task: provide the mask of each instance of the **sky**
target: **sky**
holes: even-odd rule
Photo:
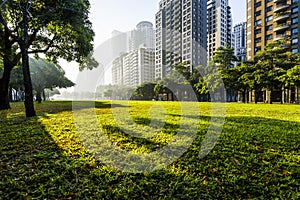
[[[155,14],[158,10],[159,0],[90,0],[91,6],[90,15],[90,19],[93,24],[93,28],[95,32],[94,44],[96,49],[98,47],[110,38],[112,31],[116,30],[124,32],[127,32],[131,30],[141,21],[151,21],[154,25]],[[229,0],[229,4],[232,9],[233,25],[245,21],[246,17],[246,0]],[[76,67],[76,63],[67,63],[62,61],[61,64],[64,68],[66,72],[66,76],[73,81],[75,81],[78,74],[78,67]]]

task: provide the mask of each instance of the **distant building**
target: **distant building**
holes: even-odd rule
[[[237,57],[239,61],[246,61],[246,22],[242,22],[244,23],[237,24],[234,28],[232,36],[233,43],[232,47],[234,48],[234,53],[236,57]]]
[[[143,21],[138,23],[135,29],[127,34],[125,34],[115,31],[112,43],[113,49],[118,52],[126,52],[128,53],[123,53],[118,57],[116,57],[112,64],[112,85],[120,85],[137,86],[147,81],[154,81],[154,70],[155,66],[154,55],[154,50],[155,42],[153,25],[151,22]],[[117,44],[120,43],[120,45]]]
[[[112,84],[115,85],[123,85],[123,62],[124,58],[127,54],[128,53],[123,53],[113,61],[112,66]]]
[[[206,0],[161,0],[159,3],[159,10],[156,14],[155,24],[156,22],[155,45],[155,78],[157,79],[162,78],[172,72],[174,65],[184,62],[188,63],[189,68],[191,69],[196,66],[201,65],[206,65],[206,60],[207,56],[206,51],[207,46],[206,31]]]
[[[128,48],[128,39],[127,33],[122,32],[115,30],[112,33],[112,37],[110,41],[111,43],[112,56],[116,57],[121,54],[119,53],[126,52],[127,52]]]
[[[154,49],[151,49],[144,46],[140,46],[137,50],[134,50],[128,53],[123,59],[123,83],[124,85],[133,86],[137,86],[145,82],[152,81],[154,81],[155,61],[154,62],[155,56]]]
[[[229,5],[228,4],[228,0],[208,0],[207,3],[207,30],[208,60],[212,60],[214,53],[218,47],[222,47],[226,45],[231,46],[232,42],[231,33],[232,35],[232,22],[231,9]]]
[[[154,50],[155,42],[155,36],[154,38],[155,33],[153,28],[153,24],[151,22],[145,21],[141,21],[143,22],[138,23],[136,27],[137,28],[130,32],[129,41],[129,51],[135,50],[139,48],[139,46],[143,44],[148,48],[153,48]]]

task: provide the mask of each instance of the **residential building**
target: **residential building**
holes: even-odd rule
[[[234,53],[236,57],[237,57],[239,61],[245,61],[246,59],[246,22],[242,22],[234,26],[232,37],[232,46],[234,49]]]
[[[141,45],[137,50],[134,50],[128,53],[123,59],[123,83],[124,85],[133,86],[137,86],[145,82],[152,81],[154,81],[155,73],[154,75],[155,67],[155,60],[154,62],[155,56],[154,49],[147,48],[145,45]]]
[[[124,85],[135,86],[139,85],[144,82],[149,81],[155,81],[154,74],[155,63],[154,60],[154,47],[155,42],[153,26],[151,22],[143,21],[138,23],[135,29],[129,33],[125,34],[115,31],[113,32],[113,36],[112,44],[113,50],[118,52],[120,56],[115,58],[112,64],[112,85]],[[120,53],[121,52],[128,52],[126,53]],[[120,43],[120,45],[117,44]]]
[[[112,64],[112,84],[115,85],[123,85],[123,67],[124,69],[123,65],[124,57],[128,54],[126,53],[121,53],[121,55],[114,60]]]
[[[155,48],[155,78],[158,79],[164,77],[172,72],[174,65],[184,62],[187,63],[188,67],[191,69],[196,66],[201,65],[206,65],[207,54],[206,51],[207,46],[206,31],[206,24],[207,20],[206,16],[207,8],[206,0],[161,0],[159,3],[159,10],[156,14],[156,30],[155,37],[156,41]]]
[[[298,0],[247,0],[247,59],[252,60],[257,52],[264,49],[267,44],[273,41],[286,38],[287,42],[285,46],[286,50],[295,53],[299,53],[300,46],[299,39],[300,34],[299,31],[299,7],[300,5]],[[300,99],[300,91],[298,87],[286,93],[290,93],[289,97],[285,97],[286,95],[285,91],[282,94],[279,87],[277,90],[272,92],[272,98],[282,98],[286,102],[291,102],[293,98],[295,101]],[[266,97],[265,101],[269,101],[270,95],[267,89],[264,96]]]
[[[290,42],[287,46],[287,50],[295,53],[299,53],[300,44],[299,42],[299,8],[299,4],[298,0],[247,0],[247,58],[250,60],[254,58],[254,56],[258,51],[263,50],[266,44],[272,41],[284,38],[290,38]]]
[[[231,46],[232,40],[231,36],[232,32],[232,22],[231,9],[228,3],[228,0],[208,0],[207,3],[207,41],[208,49],[207,47],[208,56],[208,60],[212,60],[214,53],[218,47],[224,46],[226,45]]]

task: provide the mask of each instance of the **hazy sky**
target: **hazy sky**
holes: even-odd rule
[[[91,3],[90,18],[93,24],[93,27],[96,34],[95,41],[95,48],[100,45],[111,37],[111,32],[114,30],[118,30],[124,32],[132,30],[136,25],[138,23],[145,20],[154,23],[155,14],[158,10],[158,6],[159,0],[90,0]],[[246,0],[229,0],[229,3],[232,9],[233,21],[233,25],[234,25],[240,22],[245,21]],[[77,67],[74,67],[75,63],[67,64],[63,63],[64,69],[65,67],[67,77],[74,81],[76,78],[78,72]]]
[[[159,0],[91,0],[91,18],[96,34],[95,42],[97,45],[110,37],[111,32],[114,30],[118,30],[126,32],[134,28],[137,23],[144,20],[154,23],[155,14],[158,10],[158,6]],[[229,3],[232,8],[233,18],[234,24],[245,21],[245,8],[246,0],[229,0]]]

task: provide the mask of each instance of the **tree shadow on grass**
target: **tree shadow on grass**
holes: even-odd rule
[[[123,173],[113,169],[94,159],[92,155],[73,137],[72,128],[61,130],[55,134],[48,131],[53,119],[48,119],[41,117],[24,121],[24,117],[16,116],[9,119],[2,118],[0,130],[0,195],[2,199],[23,199],[27,198],[52,199],[152,199],[197,199],[201,198],[208,199],[219,198],[223,199],[262,198],[273,198],[280,197],[288,199],[299,197],[299,183],[300,173],[298,169],[299,163],[293,156],[299,155],[299,146],[300,142],[299,131],[300,123],[257,117],[227,117],[222,134],[216,146],[210,154],[202,160],[198,157],[201,141],[196,139],[188,152],[170,166],[152,173],[138,174]],[[210,116],[203,116],[201,120],[210,122]],[[70,111],[66,108],[52,113]],[[205,131],[207,127],[203,127],[199,134]]]

